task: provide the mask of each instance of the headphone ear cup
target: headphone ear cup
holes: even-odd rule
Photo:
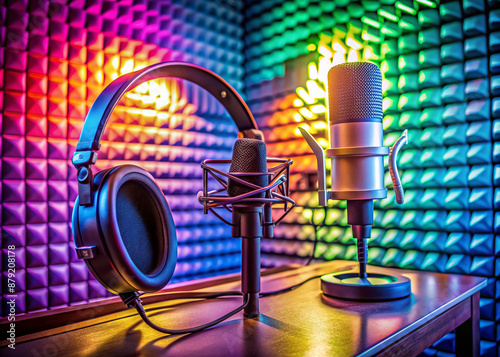
[[[153,292],[161,289],[168,283],[174,273],[177,256],[177,239],[172,214],[163,193],[150,174],[140,167],[132,165],[124,165],[113,168],[106,173],[96,175],[93,197],[93,205],[81,207],[76,199],[73,215],[73,228],[77,252],[87,249],[90,253],[83,257],[90,271],[107,289],[114,293],[124,293],[136,291]]]

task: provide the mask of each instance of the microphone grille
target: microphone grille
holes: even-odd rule
[[[229,172],[267,173],[267,159],[266,144],[262,141],[257,139],[244,138],[236,140],[233,149],[233,154]],[[254,189],[229,179],[228,182],[228,195],[232,197],[252,191]],[[268,175],[249,175],[247,176],[239,176],[239,178],[262,187],[266,186],[268,183]],[[260,197],[264,197],[264,193],[258,196]],[[255,197],[256,195],[251,196]]]
[[[382,121],[383,116],[382,103],[382,77],[381,72],[378,66],[372,63],[366,62],[348,62],[333,67],[329,70],[328,77],[328,94],[330,121],[335,122],[346,122],[367,121],[361,119],[374,119]]]

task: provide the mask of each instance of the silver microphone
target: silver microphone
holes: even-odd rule
[[[331,159],[332,167],[332,183],[330,198],[351,200],[384,198],[388,196],[384,184],[384,173],[383,156],[388,154],[389,148],[383,147],[382,76],[377,65],[366,62],[355,62],[339,65],[331,68],[328,74],[328,99],[330,130],[330,147],[325,154]]]
[[[377,65],[367,62],[352,62],[338,65],[331,68],[328,74],[328,98],[330,133],[330,148],[326,150],[326,156],[332,160],[331,190],[326,190],[324,151],[312,136],[303,127],[299,129],[315,154],[318,162],[318,187],[320,195],[319,204],[326,207],[328,199],[364,200],[387,198],[387,193],[384,184],[384,171],[383,156],[389,155],[389,170],[395,187],[397,203],[403,203],[404,195],[396,165],[396,157],[399,150],[408,141],[406,129],[402,135],[391,148],[383,146],[382,75]]]
[[[326,188],[325,152],[311,135],[304,128],[298,128],[316,155],[318,166],[318,182],[319,204],[326,207],[328,199],[347,200],[348,224],[352,226],[353,237],[358,239],[358,258],[361,265],[366,265],[366,238],[370,238],[373,221],[373,199],[387,198],[387,191],[384,184],[384,167],[383,156],[389,155],[389,170],[393,183],[397,203],[404,203],[404,193],[396,166],[397,153],[403,145],[407,143],[408,138],[406,130],[391,148],[383,146],[382,74],[376,64],[365,62],[343,63],[331,68],[328,74],[328,98],[330,133],[330,148],[326,150],[326,156],[331,159],[331,191]],[[360,265],[360,277],[367,274],[362,274]]]

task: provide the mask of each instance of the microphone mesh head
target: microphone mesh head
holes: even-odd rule
[[[374,119],[382,121],[383,116],[382,103],[382,77],[381,72],[378,66],[372,63],[366,62],[352,62],[337,65],[331,68],[328,73],[328,93],[330,122],[348,122],[367,121],[361,119]]]
[[[233,150],[232,160],[229,172],[260,172],[264,173],[267,172],[266,146],[263,141],[255,139],[244,138],[236,140]],[[230,179],[229,178],[227,191],[229,196],[233,197],[252,191],[253,189]],[[268,175],[249,175],[247,176],[237,176],[240,178],[250,183],[263,187],[268,184]],[[253,198],[262,198],[266,195],[262,193],[263,194],[250,196]]]

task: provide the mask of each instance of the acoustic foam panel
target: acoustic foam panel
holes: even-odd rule
[[[70,162],[88,110],[105,85],[120,75],[165,60],[185,61],[195,63],[218,73],[239,91],[244,88],[242,2],[216,3],[201,1],[80,1],[11,1],[0,5],[0,80],[1,174],[2,292],[1,315],[6,315],[7,273],[7,246],[16,245],[16,308],[18,314],[83,303],[110,295],[92,276],[75,254],[70,222],[73,203],[77,195],[75,171]],[[98,169],[129,163],[142,166],[155,177],[166,195],[173,213],[179,241],[179,260],[173,281],[177,281],[239,271],[239,241],[230,237],[230,229],[212,216],[204,216],[195,195],[201,188],[201,161],[207,158],[230,158],[232,145],[236,137],[236,127],[220,105],[206,92],[186,82],[166,80],[152,82],[133,91],[118,105],[105,133],[99,154]]]
[[[315,236],[319,239],[315,254],[317,260],[356,259],[356,247],[347,223],[345,202],[331,202],[326,211],[318,207],[315,189],[316,160],[296,128],[306,125],[323,146],[327,147],[327,131],[324,74],[331,65],[353,60],[369,60],[381,66],[384,80],[384,145],[389,146],[408,128],[410,141],[399,155],[398,162],[406,192],[406,203],[401,206],[395,204],[393,191],[389,190],[388,199],[376,201],[373,233],[369,245],[369,263],[377,265],[449,273],[468,274],[487,277],[489,284],[481,293],[481,355],[499,354],[500,326],[498,312],[500,260],[498,256],[500,224],[498,187],[500,183],[499,126],[500,110],[500,45],[500,3],[496,1],[473,0],[438,2],[431,0],[320,1],[316,0],[269,1],[247,1],[245,28],[246,82],[250,106],[267,138],[269,155],[293,158],[292,175],[293,197],[299,205],[275,231],[276,239],[263,242],[263,265],[274,266],[289,263],[304,263],[311,253]],[[454,355],[454,334],[448,334],[424,353],[428,355]],[[388,172],[385,179],[388,189],[392,185]]]

